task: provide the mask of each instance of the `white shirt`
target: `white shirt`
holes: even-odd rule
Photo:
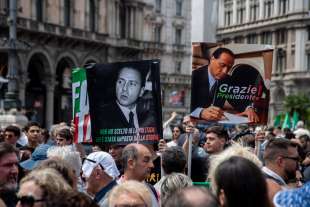
[[[133,112],[134,116],[134,122],[135,128],[139,128],[139,124],[136,111],[136,104],[135,107],[131,110],[126,107],[122,106],[117,102],[116,102],[120,108],[123,114],[124,114],[127,121],[129,124],[129,113],[132,112]]]

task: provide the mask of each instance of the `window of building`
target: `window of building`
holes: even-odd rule
[[[264,5],[264,18],[270,18],[273,14],[274,1],[272,0],[265,0]]]
[[[234,38],[234,42],[237,43],[244,43],[244,39],[243,36],[237,36]]]
[[[260,35],[263,35],[261,36],[262,38],[262,44],[272,44],[272,32],[264,32]]]
[[[309,25],[307,29],[308,35],[308,41],[310,41],[310,27]]]
[[[233,4],[232,0],[225,0],[224,3],[224,25],[226,26],[230,26],[232,23],[232,12]]]
[[[257,44],[258,43],[258,39],[256,34],[250,34],[247,36],[247,40],[248,44]]]
[[[245,17],[245,0],[238,0],[237,3],[237,23],[240,24],[244,23]]]
[[[182,29],[178,28],[176,28],[175,33],[175,44],[181,45],[179,44],[181,44],[182,33]]]
[[[64,25],[66,26],[70,26],[71,16],[71,0],[64,0]]]
[[[183,0],[176,0],[176,14],[177,16],[181,16],[182,14],[182,5],[183,1],[182,3]]]
[[[219,41],[225,44],[227,44],[231,43],[231,39],[229,38],[225,38],[221,41]]]
[[[251,0],[250,5],[250,21],[256,21],[258,19],[259,9],[259,4],[258,0]]]
[[[180,73],[181,71],[182,62],[181,61],[177,61],[175,67],[175,71],[176,73]]]
[[[286,14],[288,11],[288,5],[289,7],[288,2],[288,0],[279,0],[279,14],[282,15]]]
[[[276,61],[277,59],[276,63],[277,61],[276,68],[277,72],[281,73],[284,72],[284,71],[286,67],[286,52],[281,48],[279,48],[277,52],[277,57]]]
[[[276,31],[276,43],[279,44],[286,44],[287,40],[287,30],[285,29],[280,29]]]
[[[155,34],[154,39],[155,42],[160,43],[161,41],[161,26],[155,26],[154,33]]]
[[[43,5],[43,0],[36,0],[36,20],[42,22],[43,20],[43,8],[44,10]]]
[[[156,0],[155,3],[155,12],[157,13],[161,13],[161,0]]]
[[[96,13],[95,0],[90,0],[89,3],[89,25],[90,31],[94,32],[96,29]]]

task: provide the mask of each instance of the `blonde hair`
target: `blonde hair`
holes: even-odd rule
[[[137,195],[137,196],[143,200],[147,207],[151,207],[152,206],[150,190],[149,191],[146,185],[140,182],[132,180],[129,180],[113,188],[109,195],[108,200],[109,206],[114,206],[116,201],[119,197],[120,195],[124,194],[128,194],[128,193]]]
[[[64,194],[64,193],[73,190],[70,186],[64,179],[55,169],[49,168],[44,168],[46,169],[42,169],[34,170],[27,175],[20,181],[20,185],[21,185],[27,182],[34,182],[37,186],[41,188],[43,193],[43,197],[47,200],[49,200],[54,197],[57,196]]]
[[[209,171],[208,180],[212,181],[211,182],[211,188],[214,193],[218,192],[217,191],[217,186],[215,180],[215,172],[217,168],[223,161],[227,160],[233,156],[237,156],[242,157],[251,161],[255,164],[260,168],[263,166],[262,163],[256,155],[247,148],[243,147],[236,143],[229,147],[219,154],[211,156]]]

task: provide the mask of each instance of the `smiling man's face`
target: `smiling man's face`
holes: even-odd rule
[[[130,109],[134,108],[135,105],[138,98],[138,97],[142,95],[144,91],[144,89],[142,86],[141,78],[141,74],[136,70],[131,68],[124,68],[120,71],[116,84],[116,92],[117,102],[121,105],[129,108]]]

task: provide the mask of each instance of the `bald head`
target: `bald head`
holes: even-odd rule
[[[141,144],[128,144],[123,150],[122,154],[122,158],[124,170],[124,174],[125,174],[127,178],[135,180],[142,181],[146,179],[146,178],[149,174],[154,166],[153,164],[152,155],[149,149],[145,146]]]

